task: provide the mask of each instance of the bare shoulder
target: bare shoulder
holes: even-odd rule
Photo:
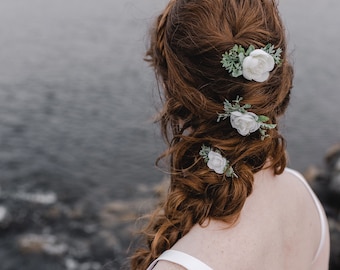
[[[153,269],[154,270],[184,270],[186,269],[181,266],[177,264],[171,262],[165,261],[159,261]]]
[[[301,238],[301,243],[308,243],[316,249],[319,245],[321,234],[321,215],[325,213],[320,213],[318,209],[321,205],[309,184],[299,172],[287,168],[282,175],[278,176],[279,181],[279,186],[283,186],[282,195],[282,203],[282,208],[289,211],[285,211],[287,215],[286,220],[288,224],[287,228],[289,228],[289,221],[292,229],[295,234],[295,238],[297,239]]]
[[[282,174],[276,177],[276,191],[277,195],[281,195],[282,200],[281,202],[281,206],[285,205],[283,209],[290,206],[290,215],[293,219],[294,213],[299,216],[302,214],[306,217],[306,216],[317,221],[319,220],[319,215],[317,211],[315,196],[309,184],[305,179],[302,174],[294,170],[286,169]]]
[[[299,254],[307,257],[311,260],[318,246],[320,238],[320,220],[315,203],[303,177],[294,171],[286,170],[282,174],[276,176],[270,171],[263,171],[256,175],[253,193],[248,197],[242,210],[239,221],[234,226],[228,227],[225,223],[212,220],[205,226],[195,225],[190,232],[176,243],[174,248],[195,257],[215,269],[224,269],[227,264],[229,269],[260,269],[252,266],[256,265],[260,267],[265,260],[270,266],[284,265],[286,260],[294,260],[292,254]],[[184,270],[180,266],[168,264],[165,269],[161,266],[155,270],[164,269]],[[262,269],[280,269],[267,267]],[[300,254],[301,249],[306,253]]]
[[[312,190],[309,186],[309,184],[305,179],[302,174],[294,170],[290,169],[286,169],[282,174],[277,177],[278,181],[278,186],[279,184],[282,188],[282,192],[290,194],[289,198],[295,200],[293,199],[299,200],[301,204],[297,204],[299,205],[310,206],[315,209],[315,203],[313,199],[314,194]]]

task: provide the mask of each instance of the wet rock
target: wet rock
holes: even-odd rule
[[[152,208],[156,201],[152,199],[135,199],[131,201],[113,201],[105,205],[101,210],[99,214],[100,222],[103,227],[108,228],[112,228],[120,225],[127,222],[133,222],[139,217],[141,213],[145,213],[147,210]]]
[[[3,223],[8,215],[8,211],[6,207],[0,205],[0,224]]]
[[[111,202],[104,206],[99,215],[101,224],[104,227],[111,227],[116,226],[120,223],[124,221],[128,221],[132,220],[136,218],[136,214],[133,209],[131,209],[128,202],[120,201],[114,201],[116,202]]]
[[[66,209],[68,210],[64,212],[67,213],[68,218],[74,220],[80,220],[86,218],[86,217],[89,213],[85,210],[88,210],[84,204],[77,203],[74,207]]]
[[[335,220],[331,218],[328,219],[329,224],[331,239],[331,245],[330,264],[330,270],[336,270],[340,269],[340,224],[339,220]]]
[[[60,256],[66,253],[68,249],[68,246],[64,243],[58,243],[57,238],[56,236],[50,235],[27,234],[20,237],[19,236],[18,242],[19,250],[24,253],[37,253],[35,254],[43,253],[47,255],[56,256]]]
[[[336,194],[338,195],[336,202],[340,207],[340,144],[338,144],[329,149],[327,153],[325,158],[327,165],[328,168],[330,172],[330,181],[329,185],[331,190]]]
[[[340,143],[339,143],[330,147],[327,151],[325,156],[325,160],[328,165],[330,165],[330,167],[335,167],[334,164],[338,162],[337,161],[340,156]]]
[[[86,259],[91,257],[91,242],[85,239],[72,239],[68,254],[73,257],[80,260],[86,260]]]
[[[313,184],[320,175],[322,173],[320,169],[317,167],[313,165],[312,165],[308,167],[304,173],[304,176],[307,181],[311,184]]]
[[[331,243],[330,270],[336,270],[340,269],[340,143],[331,147],[327,152],[325,159],[325,167],[321,169],[312,166],[306,173],[305,176],[310,182],[313,189],[319,198],[325,209],[328,219],[330,229]]]
[[[47,209],[46,210],[43,215],[44,215],[44,219],[45,218],[48,220],[57,220],[61,218],[63,213],[59,206],[57,205],[52,207],[51,207]]]
[[[75,260],[72,258],[65,258],[65,259],[64,263],[67,270],[76,270],[78,267],[79,263]]]
[[[113,248],[113,249],[117,251],[121,251],[123,248],[123,246],[121,242],[117,236],[116,235],[117,232],[115,233],[112,232],[107,230],[101,230],[98,234],[98,235],[100,238],[102,245],[108,246]],[[122,231],[118,232],[121,233],[122,233]]]
[[[84,263],[79,262],[72,258],[65,258],[64,265],[65,263],[66,270],[97,270],[101,269],[101,264],[97,262],[82,262]]]
[[[96,233],[100,230],[99,225],[95,223],[84,224],[83,222],[73,221],[71,222],[70,223],[70,230],[75,233],[79,235],[85,236],[92,235]]]
[[[32,193],[22,192],[19,192],[9,195],[13,198],[19,200],[21,200],[33,203],[37,203],[47,205],[53,204],[57,202],[57,196],[54,192],[44,193]]]
[[[0,205],[0,229],[4,229],[8,228],[8,227],[11,223],[11,216],[7,206]]]
[[[12,245],[6,245],[6,249],[1,250],[2,254],[20,254],[21,265],[26,259],[32,263],[26,269],[39,269],[40,265],[49,265],[49,269],[58,269],[93,270],[100,269],[107,261],[116,261],[116,270],[126,256],[125,251],[128,247],[128,240],[124,243],[121,239],[130,237],[125,233],[128,223],[132,223],[137,215],[133,209],[137,208],[133,203],[111,202],[99,209],[92,207],[85,199],[66,204],[58,199],[55,192],[6,192],[2,190],[0,196],[0,233]],[[17,255],[5,256],[12,268],[5,267],[2,269],[16,269]],[[118,215],[118,219],[113,218]]]
[[[309,181],[313,189],[318,196],[324,207],[327,213],[327,215],[333,218],[337,218],[340,211],[340,148],[333,147],[327,154],[325,158],[325,167],[320,169],[311,167],[306,171],[305,176]]]

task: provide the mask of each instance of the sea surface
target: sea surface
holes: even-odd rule
[[[115,199],[125,199],[135,195],[139,190],[162,180],[162,173],[154,167],[154,162],[163,147],[157,126],[152,121],[159,103],[156,84],[152,72],[143,59],[148,37],[147,31],[157,14],[167,1],[161,0],[28,0],[0,0],[0,190],[13,191],[44,191],[54,190],[65,199],[84,197],[91,198],[97,204]],[[336,0],[285,0],[281,0],[280,8],[287,30],[292,62],[296,73],[291,105],[288,113],[282,121],[283,132],[287,140],[291,167],[303,171],[311,164],[322,166],[324,154],[329,147],[340,141],[340,53],[339,48],[340,2]]]

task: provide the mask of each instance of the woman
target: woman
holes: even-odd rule
[[[169,147],[163,157],[168,158],[171,176],[170,188],[164,203],[154,214],[145,232],[147,246],[136,251],[132,259],[132,269],[174,270],[191,269],[198,270],[208,269],[221,270],[260,269],[319,270],[328,269],[329,245],[329,236],[326,218],[320,203],[301,175],[294,171],[286,168],[285,141],[279,131],[279,118],[287,108],[292,86],[293,70],[287,58],[287,49],[284,29],[274,0],[171,0],[158,19],[151,35],[151,44],[147,55],[164,90],[164,105],[160,115],[161,128]]]

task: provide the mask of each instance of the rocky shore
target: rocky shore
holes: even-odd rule
[[[1,270],[14,270],[21,269],[24,265],[26,270],[36,269],[63,270],[71,270],[128,269],[128,252],[130,244],[136,229],[135,224],[138,217],[144,213],[155,204],[156,199],[147,199],[145,195],[146,189],[141,188],[138,192],[141,196],[131,200],[123,201],[119,200],[110,202],[97,209],[91,206],[91,202],[79,201],[67,204],[59,200],[56,193],[25,193],[17,192],[9,193],[0,189],[0,236],[2,240],[0,246]]]
[[[159,197],[163,196],[167,184],[162,184],[153,188],[152,192],[146,187],[140,186],[134,199],[112,201],[97,209],[92,206],[90,201],[63,202],[54,191],[42,193],[7,192],[0,189],[0,236],[2,240],[0,245],[1,269],[6,270],[21,269],[24,265],[26,270],[37,269],[62,270],[71,270],[128,269],[128,256],[132,240],[135,236],[137,219],[155,205]],[[325,165],[321,168],[311,166],[304,174],[319,197],[324,206],[327,213],[331,234],[331,253],[330,270],[340,269],[340,144],[331,148],[325,158]]]
[[[323,168],[319,168],[312,166],[306,171],[305,176],[308,181],[319,198],[325,209],[328,219],[330,229],[331,243],[330,270],[335,270],[340,269],[340,144],[331,147],[325,157],[325,165]]]

